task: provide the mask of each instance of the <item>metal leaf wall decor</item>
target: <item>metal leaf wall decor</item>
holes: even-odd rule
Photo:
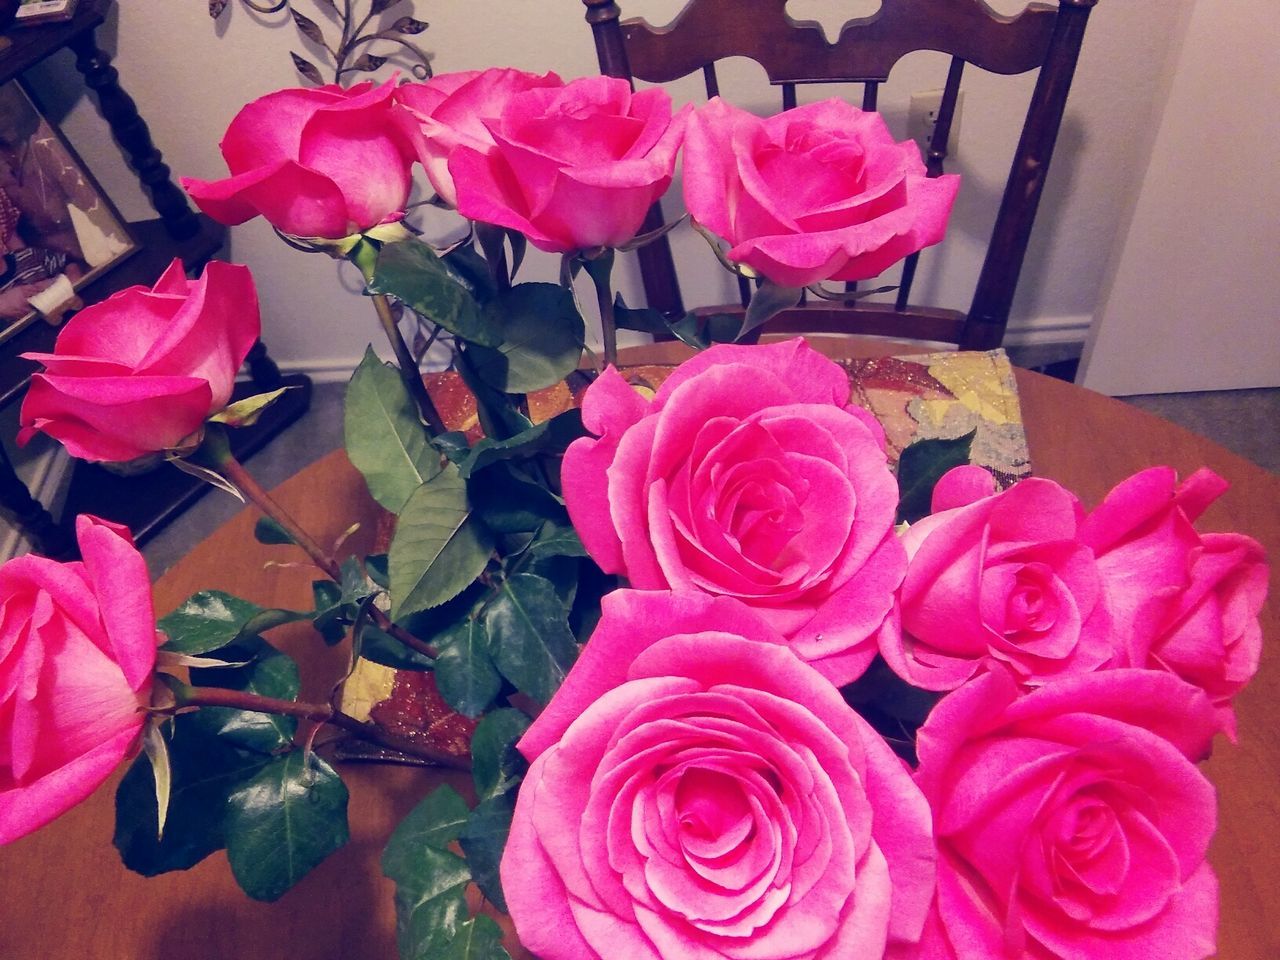
[[[314,52],[318,51],[325,69],[332,71],[332,82],[347,86],[362,73],[373,73],[392,60],[408,61],[409,69],[416,79],[422,80],[431,76],[430,56],[411,38],[427,30],[428,23],[412,16],[414,0],[310,0],[311,16],[298,11],[295,0],[238,0],[243,6],[260,15],[287,14],[306,43],[307,56],[290,50],[295,69],[311,84],[320,85],[326,83]],[[216,19],[224,14],[231,0],[208,0],[209,15]],[[383,15],[401,6],[409,13],[395,18]]]

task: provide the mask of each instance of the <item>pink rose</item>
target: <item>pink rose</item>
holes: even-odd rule
[[[633,587],[723,595],[741,600],[788,638],[793,651],[839,685],[861,675],[875,654],[877,633],[884,628],[906,560],[893,528],[899,491],[885,459],[882,429],[869,413],[848,402],[850,390],[846,372],[799,340],[761,346],[717,345],[678,367],[651,401],[645,401],[611,368],[585,392],[583,422],[599,439],[580,438],[568,449],[561,472],[569,514],[590,555],[607,572],[626,576]]]
[[[21,409],[19,443],[26,443],[38,429],[60,441],[73,456],[92,461],[123,462],[174,447],[199,428],[207,416],[225,406],[231,397],[235,375],[259,335],[260,319],[252,277],[247,267],[211,261],[198,281],[189,281],[176,258],[152,289],[132,286],[74,315],[57,337],[54,354],[23,354],[45,364],[45,371],[35,374]]]
[[[183,177],[181,182],[201,210],[224,224],[240,224],[260,214],[285,234],[310,238],[341,238],[400,217],[409,194],[412,153],[409,143],[391,117],[395,79],[375,87],[371,80],[346,89],[336,86],[279,90],[247,104],[232,121],[220,145],[231,176],[214,182]]]
[[[1115,610],[1127,665],[1169,670],[1206,691],[1217,707],[1222,729],[1234,740],[1236,731],[1231,701],[1258,669],[1262,638],[1258,618],[1266,593],[1268,570],[1264,549],[1254,539],[1238,534],[1196,534],[1191,523],[1227,488],[1224,479],[1204,468],[1179,484],[1172,468],[1158,467],[1140,472],[1115,487],[1084,522],[1080,535],[1096,551],[1109,606]]]
[[[935,878],[928,812],[902,763],[824,678],[779,646],[781,639],[746,609],[726,599],[618,590],[604,599],[602,620],[564,684],[518,745],[533,763],[522,783],[501,868],[504,892],[521,942],[544,960],[655,960],[669,958],[796,960],[881,957],[887,945],[918,940]]]
[[[957,175],[928,179],[917,147],[911,140],[896,144],[879,114],[864,112],[837,99],[801,106],[763,120],[716,97],[690,118],[684,151],[683,175],[686,206],[694,220],[730,243],[729,258],[784,286],[799,287],[830,279],[848,281],[872,278],[909,254],[941,241],[959,184]]]
[[[461,144],[484,154],[495,145],[486,121],[497,120],[513,95],[532,89],[564,86],[562,80],[554,72],[540,76],[509,68],[493,68],[483,71],[466,71],[437,75],[424,82],[406,84],[397,89],[395,117],[409,138],[437,194],[452,207],[457,205],[456,191],[448,167],[449,156]]]
[[[689,108],[672,118],[670,96],[656,87],[633,93],[626,81],[600,75],[576,79],[562,86],[532,89],[512,95],[496,118],[484,120],[494,144],[485,150],[462,142],[452,152],[448,165],[456,188],[458,210],[464,217],[521,231],[539,249],[560,253],[596,247],[615,247],[635,237],[651,204],[667,191]]]
[[[82,514],[75,525],[83,562],[61,563],[33,555],[17,557],[0,567],[0,755],[0,843],[7,843],[43,826],[90,795],[135,748],[145,719],[139,708],[149,703],[157,640],[147,568],[125,528]]]
[[[901,632],[884,631],[881,650],[887,662],[906,681],[929,690],[952,690],[978,673],[1002,664],[1012,670],[1024,685],[1038,685],[1061,676],[1094,670],[1114,659],[1115,645],[1094,553],[1081,540],[1079,529],[1083,512],[1077,499],[1054,481],[1029,478],[996,495],[992,475],[976,467],[960,467],[943,477],[933,495],[936,512],[911,526],[902,537],[910,561],[900,592]]]
[[[943,698],[919,732],[917,781],[933,809],[939,854],[937,895],[919,950],[908,955],[923,960],[1038,960],[1050,957],[1198,960],[1214,953],[1217,918],[1217,883],[1205,856],[1217,820],[1213,787],[1189,760],[1206,756],[1216,726],[1213,709],[1202,691],[1160,671],[1118,669],[1063,679],[1022,697],[1010,675],[993,672]]]

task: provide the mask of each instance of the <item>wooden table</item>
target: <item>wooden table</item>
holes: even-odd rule
[[[27,960],[281,960],[392,960],[394,953],[392,887],[376,867],[381,848],[394,825],[442,775],[408,767],[345,765],[340,769],[351,790],[351,842],[275,904],[251,903],[237,890],[221,853],[189,871],[145,881],[123,869],[112,846],[114,778],[90,799],[45,830],[0,850],[0,957]],[[1185,475],[1205,464],[1232,481],[1232,489],[1202,518],[1201,529],[1248,531],[1280,561],[1280,479],[1198,436],[1122,403],[1033,373],[1017,371],[1035,473],[1061,481],[1091,506],[1117,481],[1145,466],[1168,463]],[[1221,882],[1221,957],[1231,960],[1268,960],[1280,956],[1280,619],[1278,578],[1273,572],[1270,601],[1262,616],[1268,642],[1258,676],[1237,701],[1242,743],[1235,748],[1221,739],[1206,771],[1219,787],[1221,824],[1211,854]],[[262,566],[283,549],[262,547],[250,535],[255,516],[246,510],[198,546],[155,585],[157,608],[166,612],[197,589],[221,588],[262,603],[301,607],[309,601],[309,570]],[[279,487],[278,498],[308,528],[331,541],[355,518],[371,516],[372,503],[342,453],[336,451]],[[317,644],[306,625],[277,630],[271,638],[294,653],[308,649],[311,695],[322,693],[324,672],[338,668],[341,654]],[[367,546],[367,528],[357,535],[354,550]]]

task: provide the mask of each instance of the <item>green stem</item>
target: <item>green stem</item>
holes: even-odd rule
[[[585,260],[585,265],[595,288],[602,332],[604,362],[606,366],[617,366],[617,338],[613,299],[610,281],[615,252],[611,249],[606,249],[599,257]]]
[[[207,687],[184,687],[178,698],[180,707],[222,707],[252,712],[282,715],[335,726],[363,740],[439,765],[468,770],[469,764],[463,759],[371,725],[328,705],[302,702],[261,696],[247,692]]]
[[[447,431],[444,423],[428,393],[418,369],[418,365],[402,335],[392,313],[389,301],[385,295],[374,293],[372,299],[380,322],[394,352],[402,380],[418,408],[421,420],[428,428],[434,438]]]

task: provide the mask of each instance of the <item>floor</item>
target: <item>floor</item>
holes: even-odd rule
[[[1123,400],[1210,438],[1238,454],[1280,474],[1280,388],[1128,397]],[[316,384],[311,411],[247,463],[250,470],[268,489],[342,443],[342,402],[345,383]],[[143,547],[153,576],[163,573],[189,549],[241,509],[239,503],[225,493],[210,491],[195,506]],[[1070,365],[1057,366],[1044,372],[1070,376]]]

